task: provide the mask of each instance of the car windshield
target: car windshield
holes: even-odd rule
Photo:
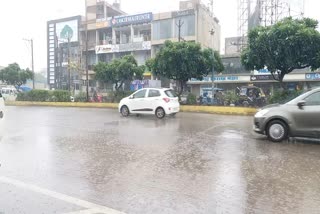
[[[165,93],[168,97],[173,98],[177,97],[176,93],[172,90],[166,90]]]
[[[312,91],[308,91],[310,92],[307,92],[303,94],[302,94],[299,96],[290,97],[292,98],[288,101],[283,103],[290,105],[294,105],[298,103],[303,97],[306,97],[310,94],[314,92]]]

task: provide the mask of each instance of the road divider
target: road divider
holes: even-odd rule
[[[257,112],[256,108],[235,107],[223,106],[194,106],[182,105],[180,110],[182,111],[180,112],[191,112],[204,113],[217,114],[238,115],[253,115]],[[117,109],[119,104],[115,103],[90,103],[68,102],[37,102],[17,101],[13,102],[11,101],[7,101],[6,104],[8,106],[37,106],[60,107],[71,107],[94,108],[106,108]]]

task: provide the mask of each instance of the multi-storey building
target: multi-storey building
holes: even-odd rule
[[[96,85],[93,79],[94,73],[92,67],[100,61],[105,62],[109,62],[113,59],[121,57],[128,54],[134,55],[139,65],[143,65],[147,59],[154,56],[166,40],[179,41],[192,41],[200,43],[204,47],[209,47],[219,51],[220,47],[220,27],[218,19],[213,17],[211,11],[197,0],[181,1],[179,10],[168,12],[155,14],[148,12],[139,14],[129,15],[122,11],[119,4],[110,4],[102,0],[86,0],[86,12],[85,17],[81,17],[81,24],[79,24],[79,43],[67,42],[60,43],[54,40],[56,30],[54,30],[57,23],[73,19],[56,20],[48,22],[48,78],[51,88],[61,88],[62,84],[59,78],[64,77],[60,64],[66,65],[64,56],[67,56],[67,61],[70,61],[70,47],[74,45],[80,50],[78,68],[80,74],[75,82],[86,79],[84,75],[86,58],[88,63],[89,73],[89,81],[91,88]],[[58,47],[68,51],[66,55],[58,52]],[[147,71],[144,78],[151,79],[151,74]],[[67,67],[68,72],[71,66]],[[64,59],[59,61],[59,57]]]

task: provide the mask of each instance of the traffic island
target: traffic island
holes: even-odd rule
[[[197,106],[181,105],[181,109],[180,107],[181,112],[185,112],[206,113],[215,114],[236,115],[253,115],[257,112],[256,108],[235,107],[223,106]],[[7,101],[6,104],[8,106],[37,106],[60,107],[70,107],[93,108],[104,108],[117,109],[119,104],[115,103],[92,103],[70,102],[39,102],[17,101],[13,102],[11,101]]]

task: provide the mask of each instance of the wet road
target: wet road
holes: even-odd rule
[[[127,213],[185,213],[320,213],[320,145],[308,142],[290,142],[279,144],[270,143],[265,138],[252,133],[252,117],[182,113],[173,118],[158,120],[151,116],[121,118],[115,110],[98,109],[31,107],[7,107],[6,118],[0,125],[0,213],[118,213],[107,208]]]

